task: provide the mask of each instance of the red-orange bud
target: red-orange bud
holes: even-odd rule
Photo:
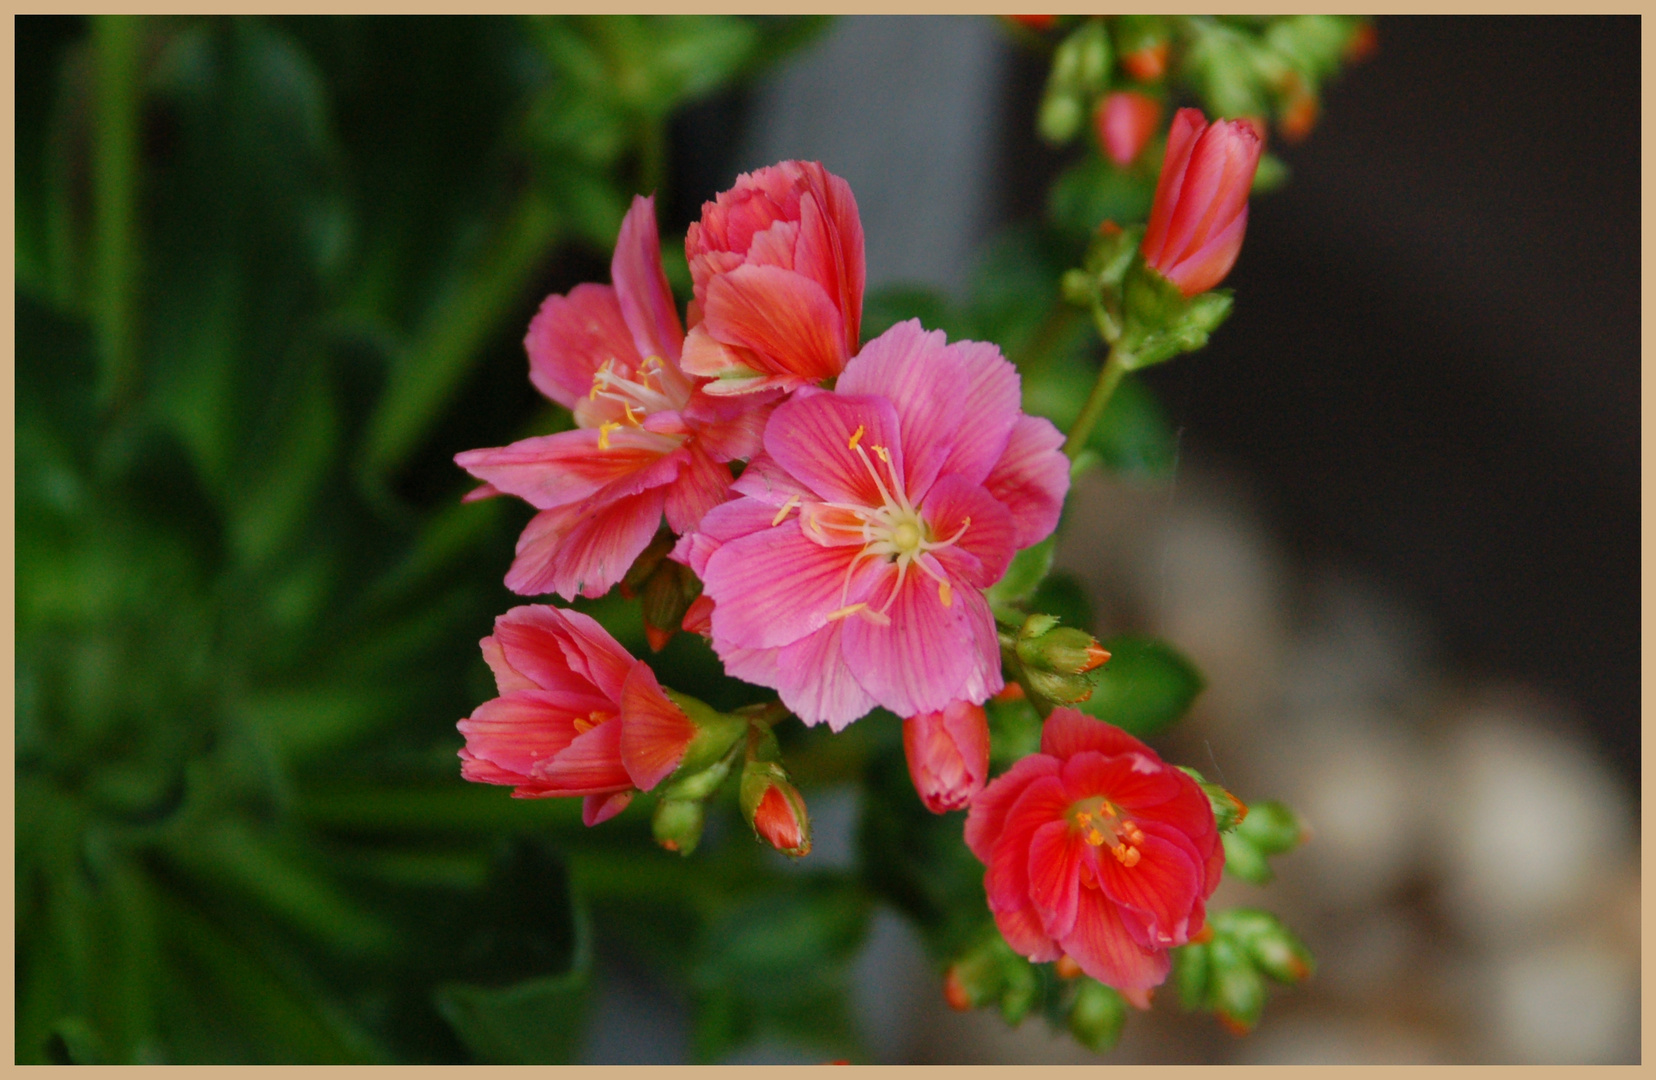
[[[778,785],[771,784],[761,797],[753,815],[753,826],[757,834],[778,850],[790,855],[801,856],[808,854],[810,847],[808,831],[794,805]],[[803,803],[800,799],[799,811],[803,812]]]
[[[647,642],[653,652],[659,652],[669,643],[674,633],[672,629],[665,629],[654,626],[646,622],[644,626],[644,630]]]
[[[1161,78],[1166,71],[1169,51],[1168,41],[1162,40],[1119,57],[1121,64],[1131,77],[1140,82],[1153,82]]]
[[[1300,142],[1309,134],[1320,114],[1320,105],[1316,97],[1308,92],[1301,91],[1292,97],[1279,118],[1279,128],[1284,138],[1291,144]]]
[[[1244,1021],[1229,1014],[1221,1011],[1215,1013],[1216,1018],[1223,1027],[1234,1036],[1239,1037],[1247,1036],[1252,1031],[1252,1026]]]
[[[1252,125],[1238,119],[1207,124],[1199,110],[1186,108],[1176,114],[1169,133],[1167,149],[1141,251],[1147,264],[1178,288],[1184,296],[1193,296],[1218,286],[1234,264],[1242,243],[1248,215],[1247,201],[1262,148]]]
[[[1163,109],[1159,101],[1137,91],[1118,91],[1106,95],[1100,102],[1094,114],[1095,129],[1098,141],[1113,162],[1124,168],[1136,160],[1158,127]]]
[[[1081,669],[1082,673],[1094,670],[1110,660],[1112,655],[1095,640],[1086,649],[1087,662]]]
[[[1378,35],[1376,29],[1372,23],[1365,22],[1358,25],[1349,39],[1343,51],[1343,58],[1350,63],[1359,63],[1371,57],[1378,47]]]
[[[714,600],[704,592],[692,602],[686,612],[681,623],[681,628],[686,632],[699,634],[705,637],[711,637],[711,617],[714,607]]]
[[[972,1007],[971,998],[958,973],[958,966],[951,966],[946,974],[944,982],[944,998],[948,1005],[956,1011],[969,1011]]]
[[[966,808],[988,779],[990,740],[986,714],[981,706],[957,700],[939,711],[915,716],[904,721],[903,731],[905,754],[915,788],[925,806],[935,814]]]
[[[1055,965],[1055,972],[1059,977],[1067,980],[1076,978],[1082,974],[1082,969],[1077,961],[1066,954],[1059,957]]]
[[[991,700],[997,703],[1010,703],[1026,699],[1026,694],[1022,685],[1016,682],[1007,682],[1001,691],[994,695]]]
[[[1035,31],[1044,31],[1050,29],[1056,24],[1057,16],[1052,14],[1023,14],[1019,15],[1007,15],[1003,17],[1023,25]]]

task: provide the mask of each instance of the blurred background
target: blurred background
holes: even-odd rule
[[[638,813],[589,834],[561,801],[523,802],[456,780],[454,721],[493,692],[474,643],[514,598],[499,584],[527,509],[497,500],[462,508],[453,454],[563,423],[523,379],[522,329],[543,295],[607,275],[607,249],[631,192],[656,190],[671,279],[688,284],[674,240],[737,172],[788,157],[817,158],[853,185],[866,234],[872,312],[970,301],[1078,150],[1054,151],[1032,134],[1049,59],[996,18],[867,17],[826,20],[107,20],[17,20],[18,1060],[96,1060],[1075,1061],[1100,1060],[1035,1016],[1018,1026],[945,1009],[931,940],[856,871],[884,790],[840,759],[891,751],[889,731],[866,721],[837,753],[809,741],[789,749],[817,824],[817,850],[797,868],[715,835],[686,863],[652,850]],[[1109,1061],[1638,1061],[1638,21],[1631,19],[1379,19],[1379,51],[1327,86],[1317,129],[1280,154],[1290,180],[1254,201],[1233,316],[1208,347],[1143,377],[1168,434],[1160,467],[1090,475],[1057,559],[1084,587],[1097,632],[1152,632],[1182,649],[1207,678],[1190,718],[1157,744],[1244,797],[1286,800],[1314,829],[1267,889],[1226,881],[1214,903],[1267,906],[1303,936],[1320,963],[1310,983],[1274,992],[1260,1028],[1242,1040],[1167,1000],[1132,1019]],[[740,698],[683,635],[659,659],[663,680],[727,706]],[[643,635],[619,607],[604,612],[636,652]]]

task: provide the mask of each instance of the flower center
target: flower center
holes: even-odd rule
[[[855,569],[863,560],[882,556],[897,566],[897,575],[891,591],[877,610],[865,602],[844,606],[829,615],[830,620],[857,614],[883,624],[889,622],[887,613],[902,590],[911,565],[936,581],[939,598],[944,607],[952,607],[953,587],[941,565],[929,554],[952,546],[964,536],[972,521],[964,517],[956,533],[945,539],[934,539],[932,529],[911,502],[887,447],[876,445],[866,449],[861,443],[866,428],[860,425],[848,441],[848,446],[861,460],[881,499],[880,505],[828,502],[815,504],[810,514],[802,514],[802,527],[820,543],[834,543],[838,537],[854,537],[862,542],[862,549],[847,567],[841,598],[846,600]],[[786,505],[776,519],[778,524],[790,508]]]
[[[1147,837],[1132,820],[1126,818],[1123,810],[1101,795],[1072,804],[1067,814],[1073,827],[1086,843],[1094,847],[1107,847],[1112,855],[1125,867],[1130,868],[1138,864],[1141,858],[1140,847]]]
[[[675,400],[674,387],[670,384],[663,360],[658,356],[651,356],[642,362],[634,372],[618,367],[615,358],[606,361],[594,372],[588,401],[603,399],[619,403],[622,408],[623,421],[613,424],[617,427],[625,425],[639,426],[644,418],[652,413],[676,409],[684,403]]]

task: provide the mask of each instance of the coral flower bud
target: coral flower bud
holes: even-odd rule
[[[782,853],[796,857],[808,854],[811,846],[808,821],[802,797],[787,781],[773,781],[762,793],[752,813],[752,824],[756,834]]]
[[[935,814],[964,809],[983,787],[988,775],[990,740],[986,714],[981,706],[957,700],[941,710],[911,717],[904,722],[904,745],[911,777],[924,805]]]
[[[1100,145],[1117,165],[1125,168],[1137,158],[1157,128],[1161,118],[1161,104],[1147,95],[1133,91],[1117,91],[1105,96],[1095,112],[1095,127]]]
[[[1373,23],[1363,22],[1358,25],[1347,42],[1342,56],[1348,63],[1359,63],[1371,57],[1378,47],[1378,35]]]
[[[1316,97],[1308,91],[1302,89],[1293,94],[1280,115],[1278,124],[1283,136],[1290,144],[1300,142],[1310,133],[1320,113],[1320,106]]]
[[[944,995],[947,1003],[953,1010],[962,1012],[969,1011],[972,1007],[972,1000],[970,995],[962,981],[957,965],[951,966],[946,975],[944,985]]]
[[[1166,71],[1169,49],[1167,40],[1160,40],[1131,52],[1123,54],[1120,58],[1121,67],[1135,80],[1146,83],[1153,82],[1161,78]]]
[[[1055,25],[1058,16],[1050,14],[1024,14],[1022,15],[1007,15],[1003,17],[1023,25],[1038,32],[1050,29]]]
[[[1235,120],[1207,123],[1198,109],[1181,109],[1174,119],[1149,221],[1141,249],[1145,262],[1189,297],[1212,289],[1226,276],[1238,256],[1247,221],[1247,200],[1261,152],[1261,141],[1247,122]]]

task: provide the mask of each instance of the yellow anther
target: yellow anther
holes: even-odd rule
[[[633,406],[629,403],[623,403],[626,420],[634,426],[641,426],[641,421],[634,413]]]
[[[827,621],[835,621],[851,615],[867,607],[866,602],[859,602],[842,608],[830,613],[827,617]]]
[[[600,425],[598,444],[599,449],[606,450],[610,449],[609,436],[611,431],[616,430],[623,426],[617,422],[605,422]]]
[[[789,497],[773,518],[771,523],[773,527],[781,524],[788,514],[799,502],[799,498],[797,494]]]
[[[948,582],[939,582],[938,590],[941,603],[946,608],[952,607],[952,590]]]
[[[1135,847],[1128,846],[1123,844],[1118,844],[1110,850],[1113,856],[1125,867],[1131,868],[1139,863],[1141,856],[1139,850]]]
[[[610,715],[594,709],[587,717],[576,717],[572,723],[577,734],[584,734],[611,718]]]
[[[888,451],[885,447],[878,445],[874,445],[873,449],[875,453],[881,461],[889,464],[890,459]]]
[[[1089,826],[1084,834],[1084,838],[1087,843],[1092,846],[1102,846],[1105,842],[1105,837],[1103,833],[1095,827]]]
[[[856,449],[860,440],[864,434],[865,429],[863,425],[859,425],[855,432],[850,437],[848,443],[848,448],[854,450]]]

